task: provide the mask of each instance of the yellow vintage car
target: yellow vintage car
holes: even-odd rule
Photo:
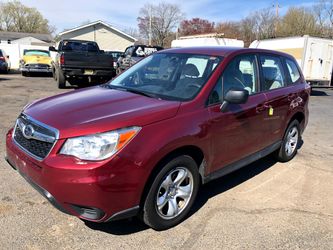
[[[30,50],[24,50],[23,55],[23,57],[20,62],[20,69],[22,76],[26,76],[33,72],[46,73],[52,73],[52,59],[50,56],[50,52],[46,50],[28,49]]]

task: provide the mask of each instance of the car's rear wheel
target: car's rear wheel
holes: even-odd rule
[[[278,160],[282,162],[286,162],[292,159],[297,153],[300,141],[301,141],[300,126],[299,122],[297,120],[293,120],[289,125],[285,133],[280,149],[277,151],[275,155],[277,159]]]
[[[55,73],[55,79],[58,85],[58,88],[61,89],[65,88],[66,86],[66,79],[64,75],[61,70],[56,70]]]
[[[197,164],[190,156],[183,155],[173,159],[166,164],[156,176],[151,186],[145,201],[143,209],[143,219],[146,224],[157,230],[163,230],[174,226],[181,222],[187,215],[196,197],[200,182]]]

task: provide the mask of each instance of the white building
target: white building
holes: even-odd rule
[[[82,40],[93,41],[97,42],[101,50],[110,51],[114,50],[119,51],[123,51],[129,46],[134,44],[137,39],[119,30],[107,23],[99,20],[99,21],[94,22],[74,28],[60,33],[59,36],[60,39],[73,39]]]

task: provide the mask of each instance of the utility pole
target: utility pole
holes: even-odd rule
[[[274,6],[276,10],[276,14],[275,27],[275,36],[276,38],[278,28],[279,14],[279,10],[281,7],[278,2],[277,0],[276,4],[273,4],[273,8]]]
[[[278,2],[277,0],[276,4],[272,4],[274,5],[272,6],[276,8],[276,17],[278,20],[279,16],[279,10],[281,7]]]
[[[152,44],[152,6],[150,6],[149,15],[149,38],[148,45],[151,46]]]

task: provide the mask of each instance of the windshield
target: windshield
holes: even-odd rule
[[[137,63],[115,79],[109,83],[109,87],[117,87],[129,90],[133,90],[151,95],[162,99],[179,100],[191,100],[196,96],[207,81],[211,74],[222,59],[221,57],[201,55],[174,53],[157,53],[146,58]]]
[[[48,51],[38,50],[26,50],[25,52],[24,50],[24,55],[29,56],[48,56],[46,57],[50,56],[50,53]]]

